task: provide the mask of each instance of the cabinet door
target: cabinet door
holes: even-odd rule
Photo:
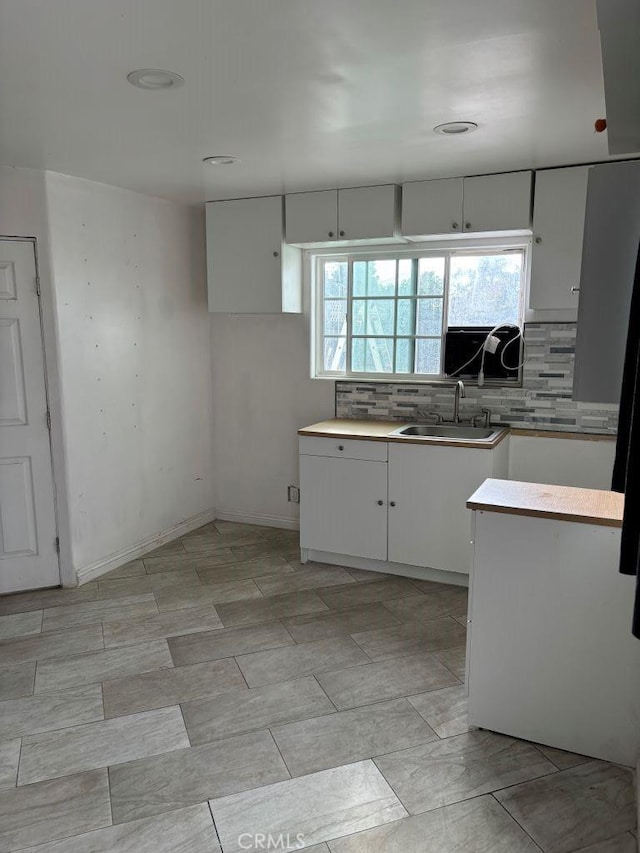
[[[282,196],[206,203],[208,293],[209,311],[226,313],[278,313],[282,311],[282,241],[283,217]]]
[[[580,277],[588,174],[588,166],[537,171],[536,178],[533,223],[534,239],[532,252],[529,308],[541,310],[577,308]]]
[[[393,238],[397,232],[397,216],[398,188],[394,185],[342,189],[338,191],[338,235],[340,239],[350,240]]]
[[[464,178],[463,206],[464,210],[463,228],[465,232],[508,231],[531,229],[531,209],[532,175],[530,171]]]
[[[336,190],[289,194],[285,196],[286,243],[294,244],[304,244],[324,242],[338,239],[338,194]]]
[[[469,573],[471,514],[466,508],[466,502],[472,494],[490,474],[492,451],[454,447],[431,447],[391,443],[389,447],[389,509],[388,552],[390,561],[463,573]]]
[[[382,462],[300,455],[300,544],[304,548],[381,560],[387,559],[387,464]]]
[[[402,187],[402,224],[401,231],[403,236],[414,236],[440,234],[460,233],[462,229],[463,201],[463,178],[451,178],[405,183]]]

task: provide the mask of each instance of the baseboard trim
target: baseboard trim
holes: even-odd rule
[[[148,552],[184,535],[201,526],[217,518],[216,510],[212,508],[177,524],[139,542],[135,545],[122,551],[114,553],[105,558],[90,565],[77,570],[77,582],[78,586],[97,579],[108,572],[125,564],[139,557]]]
[[[468,587],[470,578],[467,574],[391,562],[376,560],[309,549],[306,553],[309,560],[352,568],[374,571],[417,579]]]
[[[299,521],[296,519],[274,516],[258,514],[251,514],[237,511],[232,509],[218,508],[216,512],[216,520],[228,521],[269,527],[282,528],[292,530],[299,530]]]

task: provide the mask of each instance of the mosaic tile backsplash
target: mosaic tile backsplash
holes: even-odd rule
[[[484,407],[491,409],[491,423],[543,430],[616,434],[618,406],[576,402],[572,400],[573,374],[575,354],[576,323],[527,323],[524,330],[524,359],[522,387],[466,386],[466,397],[460,400],[460,418],[467,421]],[[336,416],[342,418],[368,418],[380,420],[412,421],[424,419],[428,412],[437,412],[450,421],[453,407],[453,390],[449,387],[422,384],[338,381],[336,385]]]

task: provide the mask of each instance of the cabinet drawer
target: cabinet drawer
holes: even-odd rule
[[[310,436],[300,436],[299,445],[300,454],[307,455],[339,458],[340,457],[359,460],[366,460],[386,462],[388,457],[388,446],[386,442],[334,438]]]

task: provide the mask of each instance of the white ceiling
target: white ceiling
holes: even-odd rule
[[[593,122],[605,113],[599,41],[593,0],[0,0],[0,164],[49,169],[189,202],[221,198],[485,172],[608,159],[606,134],[594,135]],[[187,78],[184,88],[168,91],[139,91],[126,81],[128,71],[143,67],[170,68]],[[434,124],[456,119],[477,121],[480,130],[466,137],[448,138],[432,134]],[[238,155],[243,162],[228,168],[202,165],[202,156],[221,153]]]

